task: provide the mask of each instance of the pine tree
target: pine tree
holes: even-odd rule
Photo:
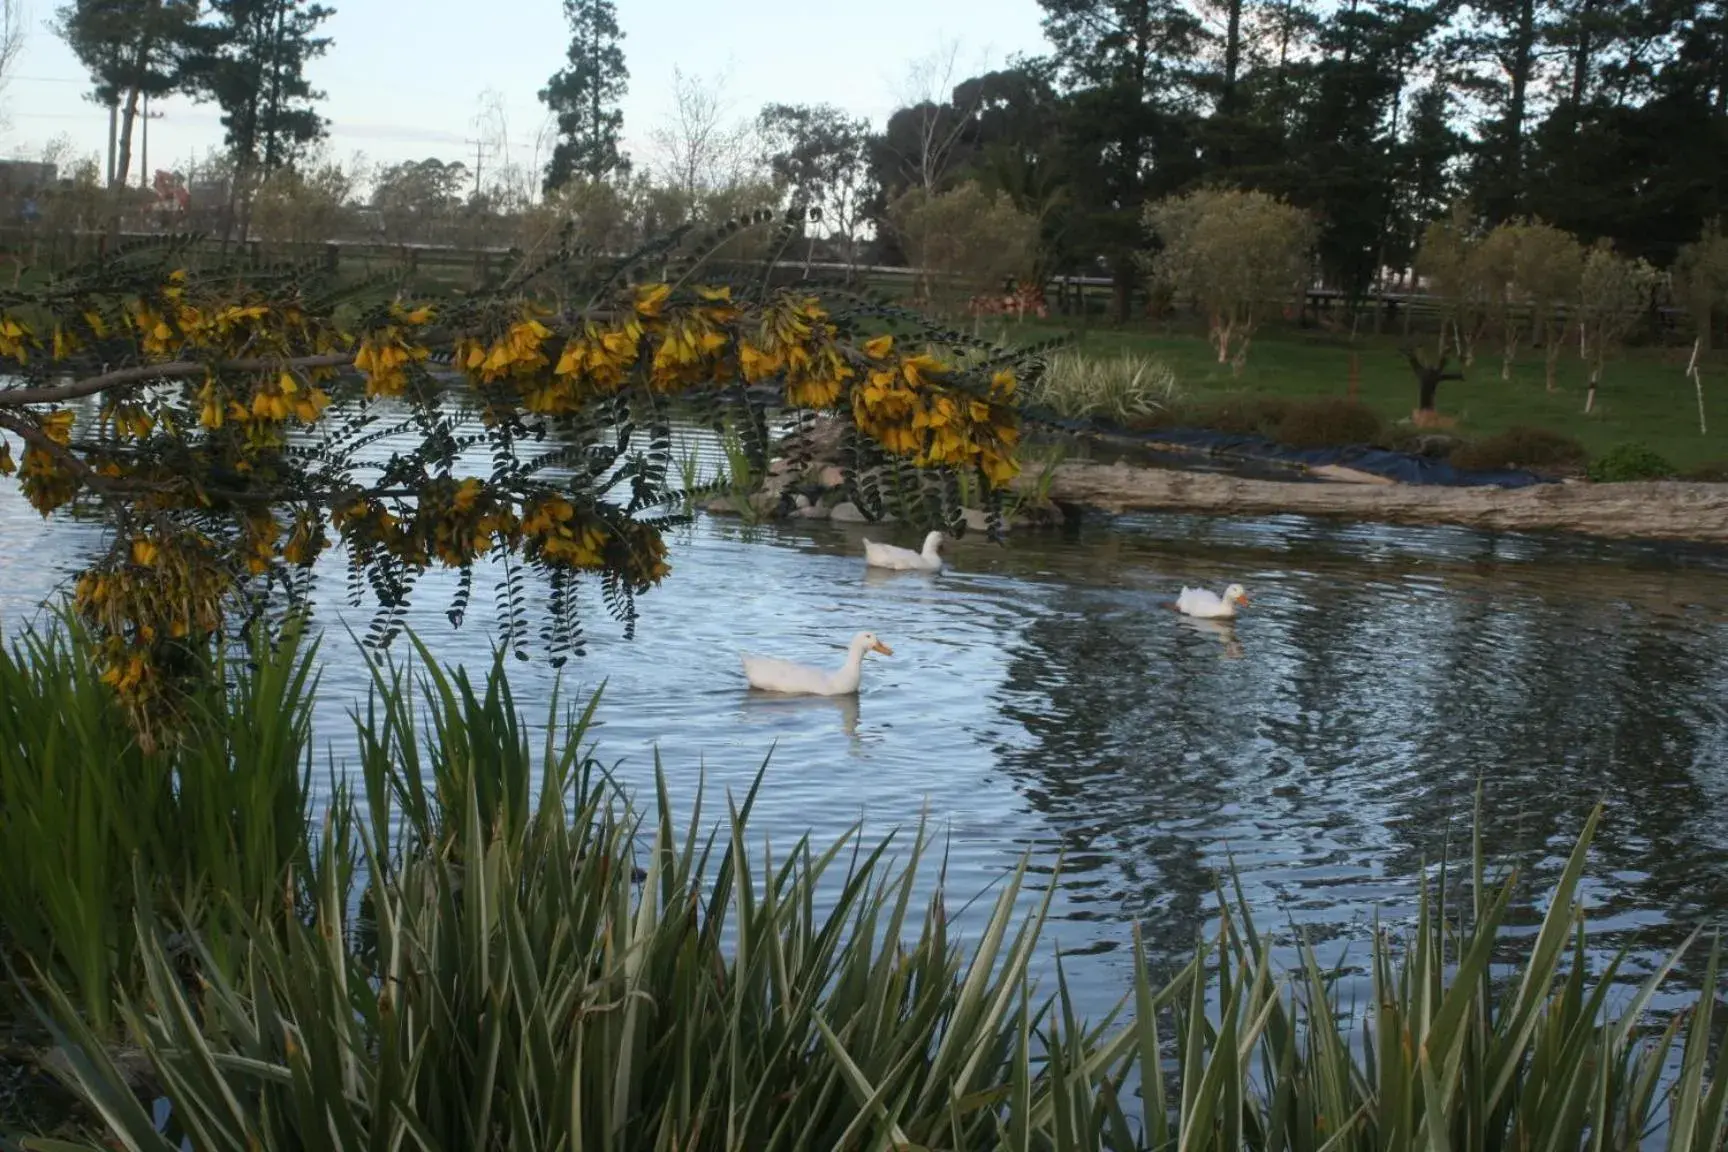
[[[306,64],[326,52],[333,41],[314,34],[334,10],[308,0],[210,0],[210,21],[200,26],[198,50],[189,64],[198,96],[215,101],[221,109],[227,145],[239,171],[263,176],[294,162],[307,146],[324,137],[328,124],[313,107],[324,95],[312,88],[305,74]]]
[[[622,39],[613,0],[563,0],[571,32],[567,66],[552,77],[538,96],[556,116],[559,138],[545,173],[544,187],[553,190],[579,173],[594,181],[629,170],[629,160],[619,149],[623,117],[618,105],[627,90],[628,73],[620,43]]]
[[[183,65],[192,41],[197,6],[192,0],[76,0],[58,10],[55,28],[87,70],[92,81],[91,100],[119,112],[118,154],[112,174],[115,184],[125,185],[130,165],[132,134],[143,98],[159,98],[183,89],[186,81]]]

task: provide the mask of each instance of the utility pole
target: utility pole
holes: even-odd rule
[[[164,114],[159,112],[152,113],[149,108],[150,97],[147,93],[142,96],[141,129],[141,142],[139,170],[141,188],[150,188],[152,175],[148,166],[148,154],[149,126],[150,120],[163,118]]]
[[[106,186],[112,189],[115,179],[117,158],[116,160],[119,104],[115,102],[109,105],[109,121]]]

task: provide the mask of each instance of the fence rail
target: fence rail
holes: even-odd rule
[[[255,239],[226,242],[208,235],[199,242],[209,250],[243,251],[256,261],[321,258],[331,272],[371,273],[397,267],[436,283],[477,286],[490,276],[496,264],[517,250],[501,245],[468,246],[378,239],[344,239],[325,241],[282,241]],[[1443,298],[1417,290],[1385,288],[1354,300],[1348,292],[1322,285],[1307,289],[1302,303],[1305,314],[1371,317],[1376,330],[1389,323],[1408,330],[1437,324],[1447,307]],[[17,225],[0,228],[0,270],[12,263],[14,283],[26,268],[58,269],[100,255],[113,242],[107,232],[85,229],[50,230]],[[892,291],[953,279],[951,275],[902,266],[783,260],[771,263],[771,275],[786,282],[811,277],[858,280]],[[1115,284],[1110,277],[1075,275],[1050,276],[1041,287],[1052,312],[1065,317],[1108,313]],[[1688,313],[1683,306],[1665,302],[1650,309],[1651,335],[1659,336],[1685,327]],[[121,243],[163,237],[163,232],[124,230],[118,234]],[[1135,311],[1148,298],[1143,288],[1135,286]],[[746,262],[718,260],[716,264],[737,266]],[[1289,305],[1289,300],[1267,301],[1273,307]]]

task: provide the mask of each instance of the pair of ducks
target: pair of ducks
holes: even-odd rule
[[[739,654],[749,687],[774,693],[797,695],[841,696],[855,694],[859,689],[864,656],[871,652],[891,657],[893,651],[870,631],[856,633],[850,642],[847,660],[839,669],[831,671],[772,657]],[[939,572],[944,565],[940,550],[947,540],[942,532],[932,531],[926,537],[921,552],[864,539],[863,543],[867,567],[899,571]]]
[[[894,651],[870,631],[860,631],[850,640],[847,659],[838,670],[828,670],[781,659],[740,653],[740,659],[750,688],[789,695],[846,696],[859,692],[864,656],[871,652],[891,657]],[[899,571],[940,571],[944,563],[939,552],[946,541],[942,532],[929,532],[920,551],[863,540],[867,566]],[[1208,590],[1184,587],[1173,607],[1182,614],[1205,619],[1233,619],[1237,606],[1250,604],[1242,585],[1231,584],[1221,596]]]

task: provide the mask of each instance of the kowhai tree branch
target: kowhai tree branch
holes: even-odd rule
[[[0,409],[62,403],[101,393],[105,391],[160,379],[183,379],[209,372],[236,372],[343,367],[353,363],[354,352],[340,352],[285,358],[255,358],[207,362],[180,360],[126,367],[61,385],[47,387],[0,389]]]

